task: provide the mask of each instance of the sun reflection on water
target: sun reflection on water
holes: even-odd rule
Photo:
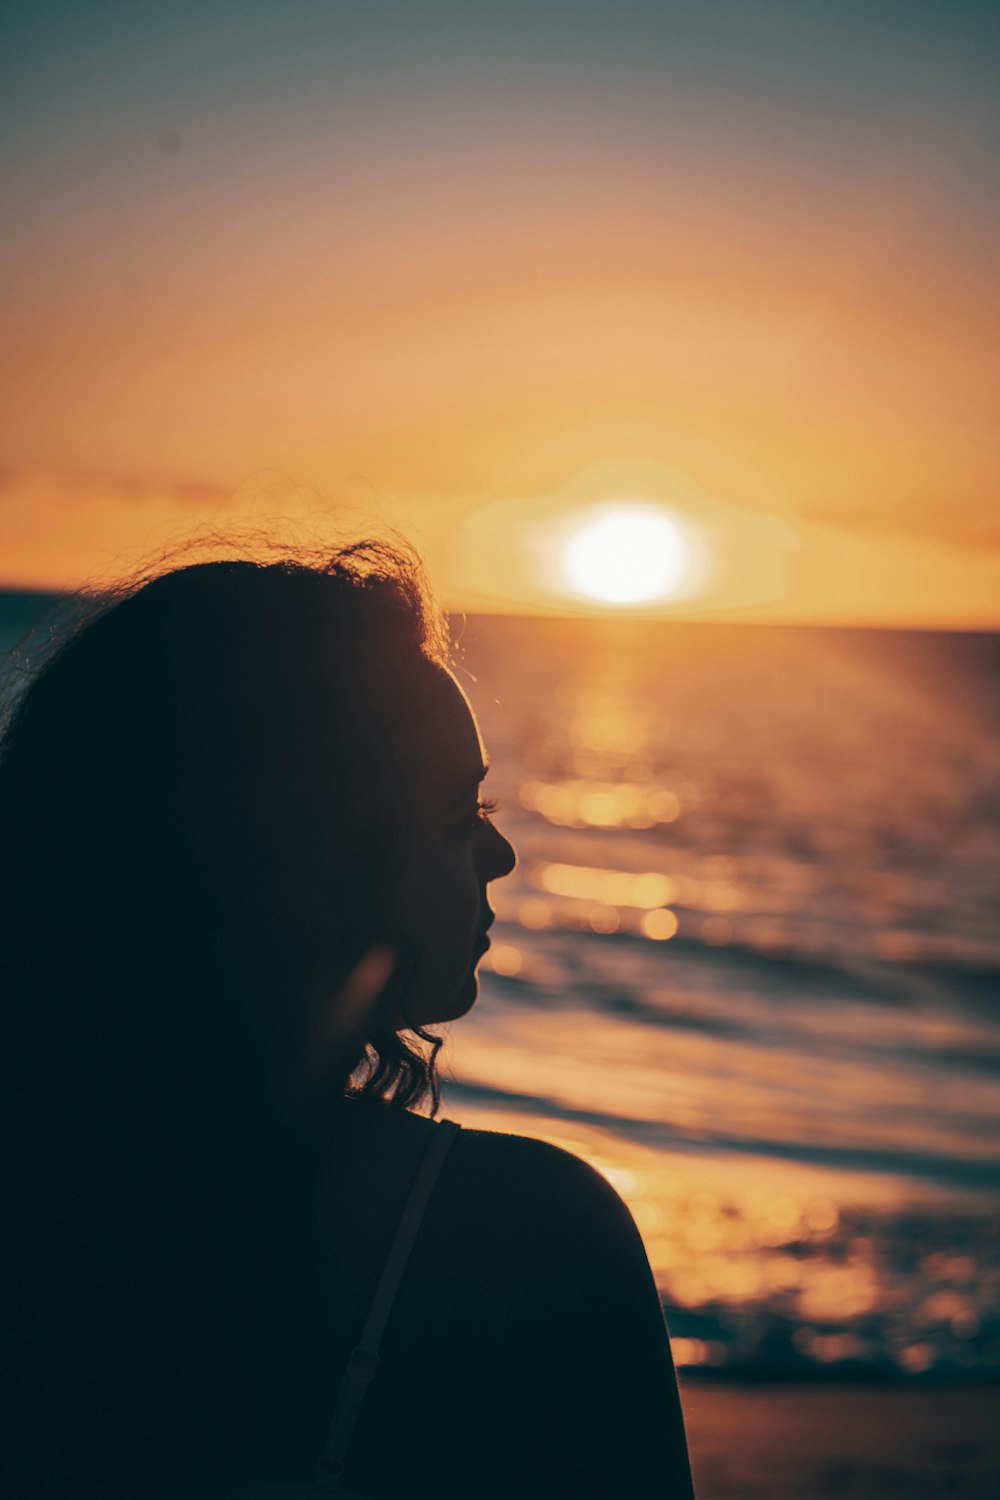
[[[649,909],[668,904],[675,896],[675,885],[667,876],[656,872],[637,873],[594,867],[554,863],[539,863],[532,874],[533,883],[549,893],[604,902],[611,905]]]
[[[588,1159],[622,1190],[642,1233],[684,1365],[785,1369],[852,1364],[885,1374],[1000,1367],[1000,1238],[982,1210],[997,1149],[996,1020],[963,986],[995,972],[996,828],[983,818],[998,770],[974,740],[922,699],[892,699],[892,679],[806,643],[678,634],[565,635],[562,658],[547,658],[524,627],[521,652],[496,658],[497,711],[487,729],[505,823],[520,851],[520,868],[494,891],[499,947],[483,962],[484,1001],[454,1041],[459,1092],[447,1110],[465,1121],[546,1138]],[[506,1096],[538,1100],[538,1113],[485,1105]],[[954,1162],[967,1178],[969,1193],[942,1175]],[[530,652],[533,687],[525,698],[524,662]],[[893,744],[893,756],[871,756],[872,744]]]
[[[539,814],[555,826],[574,827],[650,829],[656,825],[674,823],[681,814],[681,802],[676,792],[669,788],[653,784],[624,783],[586,779],[569,779],[557,782],[545,782],[532,778],[523,783],[520,790],[520,800],[523,807]]]

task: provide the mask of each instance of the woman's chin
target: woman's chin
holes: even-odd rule
[[[466,982],[461,993],[457,998],[455,1012],[451,1019],[458,1019],[467,1014],[474,1007],[479,995],[479,982],[477,972],[473,970]]]
[[[473,1007],[478,999],[479,989],[478,977],[474,968],[446,1003],[438,994],[434,1004],[427,1007],[433,1013],[421,1018],[418,1024],[424,1027],[438,1025],[458,1020],[467,1014]]]

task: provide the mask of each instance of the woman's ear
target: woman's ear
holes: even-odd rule
[[[370,1033],[382,1000],[399,968],[399,955],[389,944],[379,944],[368,950],[336,991],[324,1001],[315,1022],[307,1064],[308,1070],[313,1077],[328,1076],[331,1071],[342,1068],[349,1072]]]
[[[369,1016],[383,1029],[398,1031],[410,1028],[412,1024],[407,1012],[407,998],[421,958],[421,950],[418,942],[398,925],[393,925],[384,938],[384,947],[393,954],[394,964],[375,1007]]]

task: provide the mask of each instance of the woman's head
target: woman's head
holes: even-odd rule
[[[454,782],[481,771],[481,750],[471,711],[447,669],[447,637],[414,560],[399,550],[371,543],[344,550],[323,564],[228,562],[195,565],[168,572],[105,607],[69,642],[24,697],[8,735],[0,778],[0,813],[13,880],[28,898],[23,943],[37,922],[60,933],[77,984],[89,974],[106,990],[124,981],[136,1006],[153,967],[193,993],[214,987],[198,1004],[218,1005],[237,984],[245,1014],[225,1018],[250,1028],[243,1041],[270,1058],[309,1035],[310,1011],[328,1004],[340,981],[370,946],[385,941],[400,955],[387,1011],[373,1018],[370,1082],[375,1091],[413,1103],[427,1084],[426,1062],[397,1033],[460,1014],[470,1003],[472,949],[486,926],[485,883],[510,868],[510,851],[463,807],[464,834],[443,827]]]

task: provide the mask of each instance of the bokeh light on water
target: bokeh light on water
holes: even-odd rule
[[[464,640],[506,830],[520,849],[519,871],[492,891],[499,919],[477,1009],[451,1033],[445,1111],[467,1123],[539,1135],[587,1158],[625,1197],[642,1232],[671,1323],[678,1363],[701,1371],[971,1377],[1000,1371],[1000,1012],[1000,938],[1000,757],[991,695],[1000,667],[995,642],[939,638],[925,660],[918,638],[819,632],[658,626],[604,629],[575,622],[471,621]]]

